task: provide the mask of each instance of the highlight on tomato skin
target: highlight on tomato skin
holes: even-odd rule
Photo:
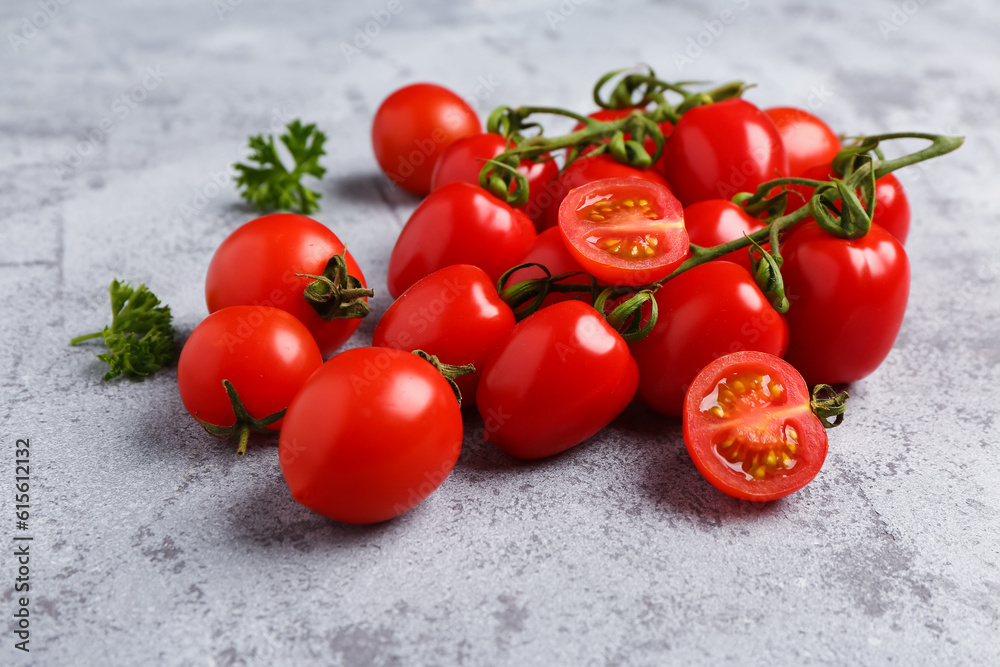
[[[768,501],[784,497],[800,489],[814,479],[824,463],[828,448],[826,429],[811,409],[808,387],[800,374],[788,363],[776,356],[760,352],[740,351],[718,358],[701,371],[689,388],[685,398],[683,418],[683,434],[685,445],[695,465],[708,482],[727,495],[751,501]]]

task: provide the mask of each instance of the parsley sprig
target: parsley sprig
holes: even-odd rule
[[[326,154],[323,145],[326,139],[325,134],[317,129],[315,124],[302,125],[298,119],[287,124],[287,131],[278,138],[287,148],[296,164],[290,172],[281,161],[275,146],[273,135],[258,135],[249,137],[249,145],[252,151],[248,161],[255,162],[260,166],[239,163],[233,166],[239,173],[236,182],[238,188],[242,188],[241,195],[254,207],[262,211],[277,210],[287,210],[307,215],[320,209],[317,201],[322,195],[300,184],[302,177],[308,174],[320,179],[327,169],[319,165],[319,158]]]
[[[171,323],[172,317],[168,306],[161,306],[158,298],[142,283],[136,290],[127,283],[122,283],[114,278],[109,289],[112,312],[112,323],[101,331],[73,338],[69,345],[75,345],[86,340],[102,337],[109,352],[96,355],[112,368],[103,376],[106,382],[122,373],[141,378],[150,374],[171,362],[175,352],[174,329]]]

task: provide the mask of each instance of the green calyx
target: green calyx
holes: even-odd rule
[[[460,408],[462,401],[462,397],[461,392],[455,380],[464,375],[474,373],[476,370],[474,364],[469,364],[460,366],[445,364],[440,361],[438,357],[419,349],[411,352],[415,355],[431,364],[442,376],[448,383],[454,393]]]
[[[658,318],[658,307],[653,290],[647,289],[640,289],[616,306],[606,317],[608,324],[619,333],[626,342],[631,344],[640,341],[653,330]],[[618,289],[609,287],[600,293],[594,303],[594,308],[603,315],[605,311],[605,307],[608,299],[622,294]],[[642,324],[642,309],[646,303],[650,303],[650,316],[646,324]]]
[[[512,310],[517,321],[521,321],[541,308],[546,297],[551,293],[560,293],[589,294],[592,302],[600,292],[595,278],[588,274],[577,271],[561,273],[553,276],[547,267],[538,263],[524,263],[515,266],[504,273],[498,281],[497,287],[498,295]],[[545,277],[528,279],[519,282],[512,285],[508,285],[511,276],[517,271],[529,267],[538,267],[545,273]],[[587,279],[587,283],[569,282],[582,276]]]
[[[821,384],[813,387],[810,403],[810,410],[818,417],[825,428],[829,429],[840,425],[844,421],[846,410],[846,403],[850,396],[846,391],[838,393],[831,385]]]
[[[221,426],[210,423],[202,419],[195,413],[195,418],[207,433],[219,439],[238,439],[237,455],[241,457],[245,455],[250,432],[265,433],[274,433],[267,428],[283,418],[287,409],[283,409],[260,419],[255,418],[248,412],[233,385],[228,379],[224,379],[222,383],[232,406],[236,421],[230,426]]]
[[[301,274],[295,275],[314,279],[304,290],[303,295],[321,318],[327,321],[338,319],[363,318],[370,312],[366,299],[374,296],[374,291],[364,286],[359,279],[349,274],[346,261],[346,249],[344,253],[332,256],[329,260],[321,275]]]

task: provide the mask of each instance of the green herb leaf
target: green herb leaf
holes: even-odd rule
[[[298,119],[288,124],[287,131],[278,138],[286,146],[295,162],[294,170],[290,171],[282,164],[274,143],[274,137],[261,135],[251,136],[248,143],[252,151],[249,160],[260,166],[239,163],[233,166],[239,173],[236,182],[242,197],[259,210],[288,210],[306,215],[319,210],[318,200],[322,195],[301,185],[301,178],[307,174],[321,179],[327,169],[319,165],[319,158],[326,153],[323,147],[326,137],[314,124],[302,125]]]
[[[143,284],[136,289],[114,278],[109,289],[112,312],[112,323],[99,332],[71,339],[70,346],[90,339],[102,337],[109,352],[96,355],[112,368],[104,375],[104,382],[124,373],[141,378],[154,372],[172,361],[175,352],[174,329],[171,323],[172,317],[168,306],[161,306],[158,298]]]

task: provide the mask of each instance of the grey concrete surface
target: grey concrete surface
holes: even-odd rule
[[[1000,476],[997,415],[1000,351],[1000,207],[993,182],[1000,170],[1000,11],[993,2],[596,2],[409,2],[354,53],[344,50],[389,2],[149,1],[55,2],[8,0],[0,5],[0,375],[3,414],[0,464],[0,663],[47,665],[240,665],[997,664],[1000,659]],[[906,321],[894,350],[879,371],[853,387],[847,424],[833,432],[827,464],[813,484],[785,500],[759,505],[726,498],[703,481],[685,454],[678,424],[633,407],[595,439],[551,460],[520,464],[472,436],[479,419],[469,414],[463,453],[455,471],[427,502],[394,522],[368,527],[339,526],[294,503],[279,473],[275,438],[255,439],[244,460],[203,433],[181,406],[172,369],[144,382],[101,382],[103,370],[90,349],[70,349],[69,337],[100,328],[108,318],[106,287],[113,276],[146,283],[172,307],[182,337],[204,317],[203,282],[208,260],[226,234],[253,216],[230,187],[212,184],[241,155],[247,137],[285,116],[318,122],[330,137],[320,218],[348,243],[377,290],[373,313],[349,344],[364,345],[388,302],[385,274],[391,244],[417,200],[387,187],[378,174],[367,137],[373,112],[389,91],[416,80],[434,80],[476,100],[481,116],[499,104],[552,104],[590,111],[590,85],[602,72],[640,62],[652,63],[665,78],[756,82],[746,97],[759,105],[810,106],[840,132],[863,133],[908,130],[964,134],[968,142],[957,154],[900,174],[915,212],[908,250],[914,275]],[[16,650],[15,536],[30,535],[30,654]],[[30,530],[14,530],[14,444],[31,438]]]

